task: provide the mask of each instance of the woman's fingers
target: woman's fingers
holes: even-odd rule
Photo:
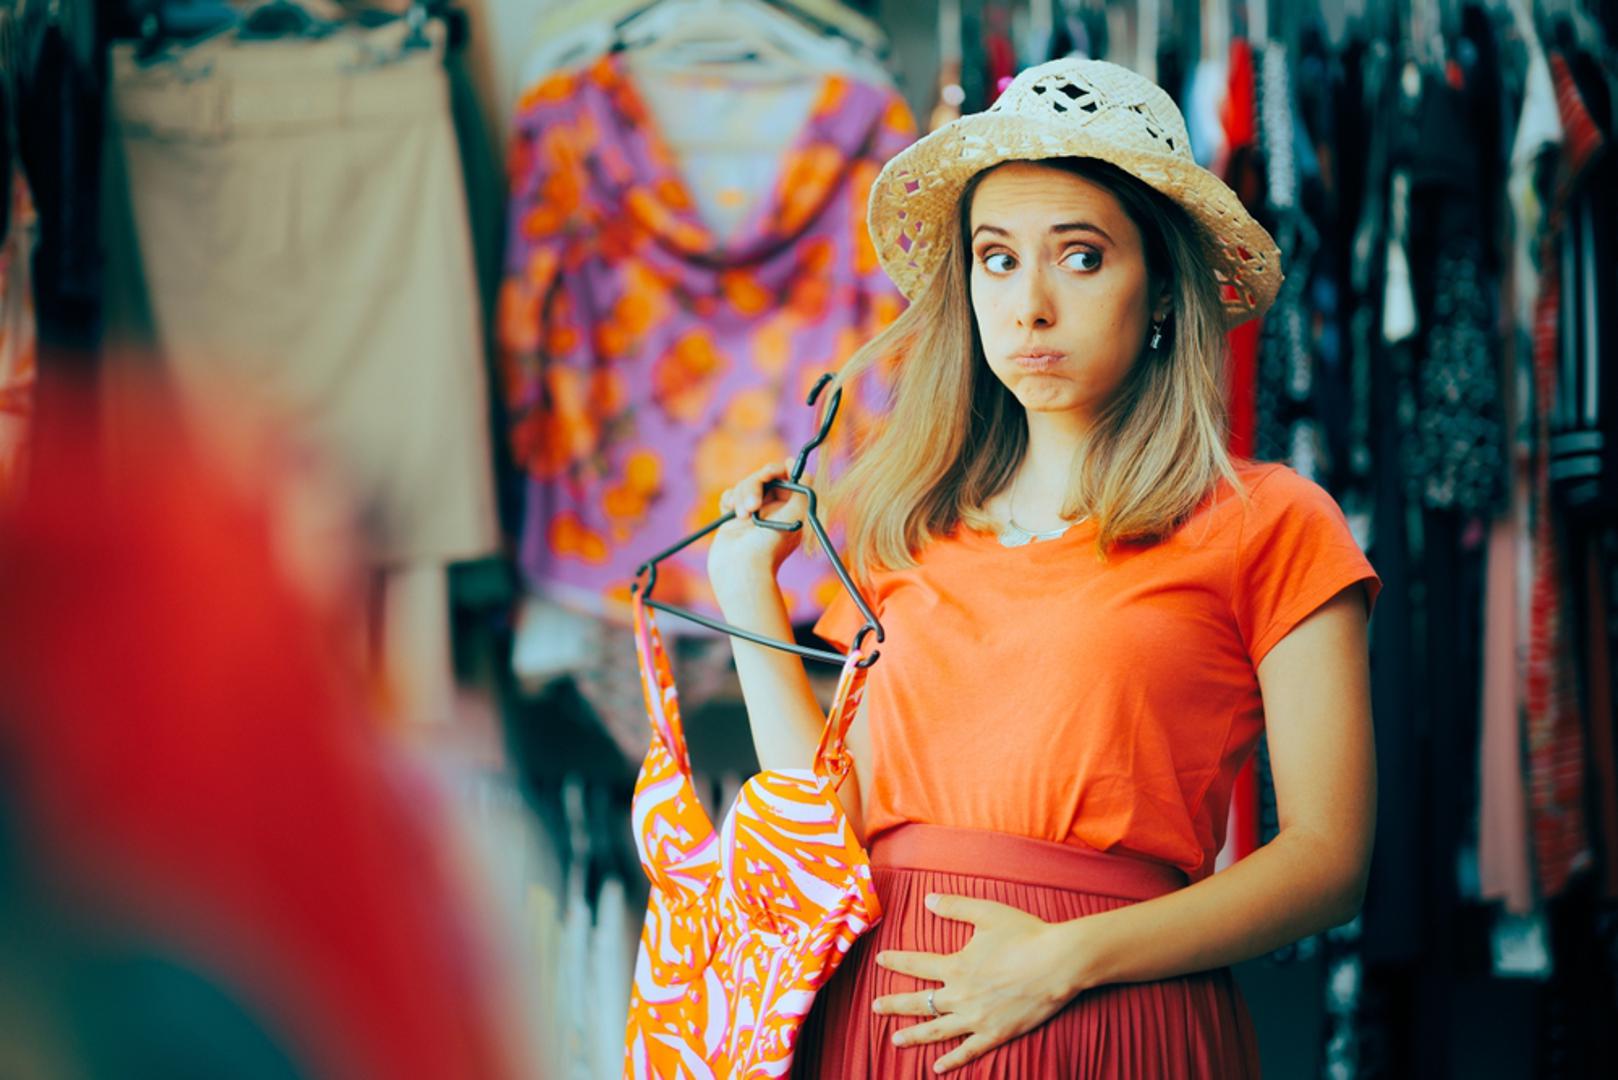
[[[895,1046],[917,1046],[973,1034],[971,1023],[949,1014],[927,1022],[908,1026],[897,1031],[891,1038]]]
[[[888,970],[923,980],[942,983],[948,981],[948,972],[951,956],[931,953],[912,951],[890,950],[879,953],[876,959],[878,965]]]
[[[790,476],[791,461],[783,463],[772,463],[757,470],[746,478],[733,490],[734,496],[733,505],[738,517],[749,515],[763,506],[768,493],[764,488],[770,480],[782,479]],[[790,497],[790,492],[781,497]]]
[[[884,1015],[893,1015],[931,1018],[935,1015],[928,1005],[929,991],[896,994],[878,998],[873,1002],[873,1012]],[[936,1000],[938,988],[934,987],[933,992],[933,1003],[941,1016],[947,1012]]]

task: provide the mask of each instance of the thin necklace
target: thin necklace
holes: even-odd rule
[[[1075,524],[1085,519],[1083,516],[1056,528],[1041,532],[1027,530],[1016,522],[1014,514],[1015,493],[1020,473],[1014,480],[1008,500],[1007,522],[998,532],[998,538],[1001,545],[1007,547],[1016,547],[1023,546],[1035,541],[1055,539],[1063,535]]]

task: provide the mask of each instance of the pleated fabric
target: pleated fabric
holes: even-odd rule
[[[1062,921],[1119,908],[1181,888],[1187,880],[1179,869],[1139,858],[979,830],[909,824],[878,836],[871,851],[875,885],[886,914],[883,922],[862,937],[821,992],[801,1034],[793,1075],[800,1080],[896,1080],[935,1076],[933,1065],[963,1040],[900,1048],[891,1044],[894,1031],[925,1021],[916,1017],[876,1016],[870,1006],[877,997],[926,989],[930,984],[880,968],[874,958],[883,950],[956,953],[971,940],[972,926],[933,915],[923,904],[928,893],[965,895],[1014,906],[1047,921]],[[964,1080],[1074,1078],[1089,1080],[1192,1080],[1260,1077],[1258,1045],[1246,1005],[1228,967],[1167,980],[1106,986],[1083,993],[1044,1024],[948,1075]]]

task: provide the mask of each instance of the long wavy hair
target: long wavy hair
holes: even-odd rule
[[[877,368],[891,372],[889,407],[885,419],[871,426],[840,477],[823,458],[815,477],[831,518],[843,527],[846,564],[860,581],[868,581],[873,570],[908,568],[925,545],[961,525],[981,529],[992,524],[982,505],[1010,482],[1027,449],[1026,411],[988,366],[973,314],[969,277],[969,218],[981,173],[964,189],[950,250],[930,283],[898,319],[848,359],[828,393]],[[1040,162],[1097,183],[1112,193],[1143,236],[1150,297],[1166,287],[1173,303],[1160,349],[1146,349],[1101,412],[1078,453],[1063,507],[1063,516],[1088,515],[1098,523],[1097,554],[1103,559],[1118,542],[1158,540],[1174,531],[1225,476],[1241,498],[1246,498],[1226,448],[1228,418],[1223,384],[1227,350],[1223,309],[1198,226],[1176,203],[1108,162],[1076,158]]]

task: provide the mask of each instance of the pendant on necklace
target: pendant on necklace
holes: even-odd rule
[[[1058,538],[1071,528],[1073,523],[1069,523],[1055,529],[1037,533],[1031,532],[1009,521],[997,531],[1000,545],[1010,548],[1024,546],[1037,540],[1046,540]]]

